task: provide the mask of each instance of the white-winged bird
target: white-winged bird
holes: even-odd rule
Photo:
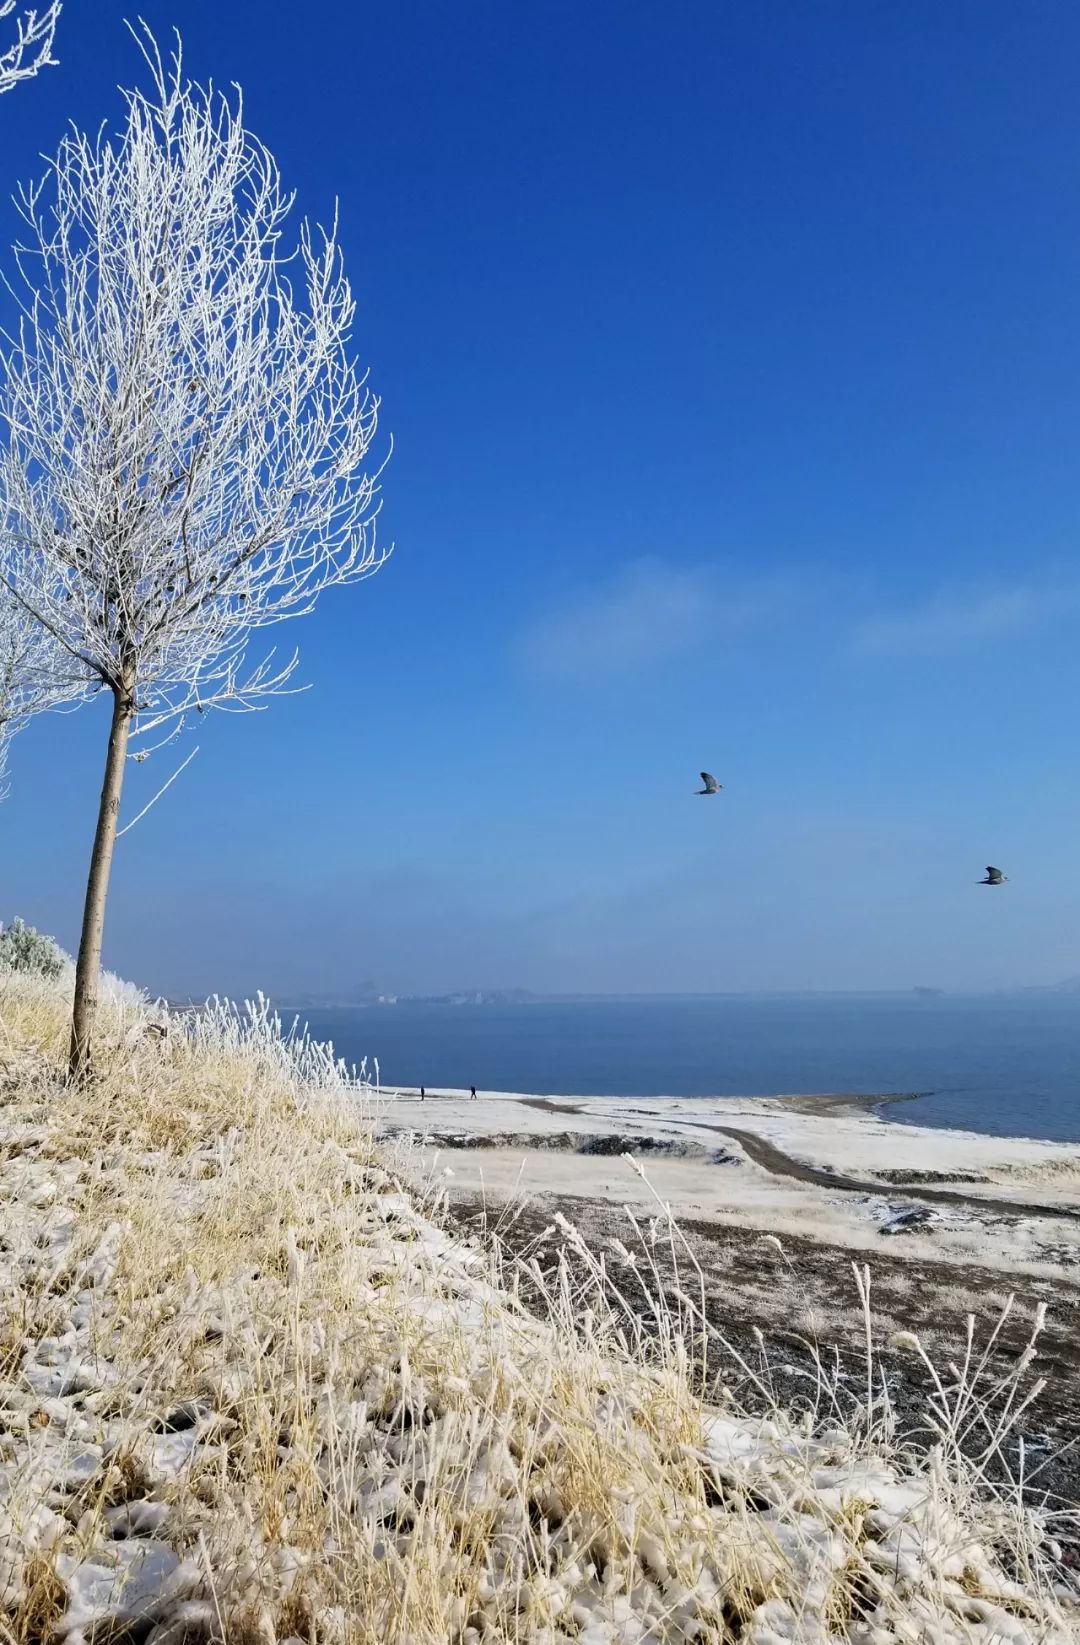
[[[1000,869],[989,865],[986,870],[986,877],[977,883],[988,885],[999,885],[1004,884],[1007,878]]]
[[[721,791],[723,785],[718,783],[715,777],[709,773],[703,771],[700,774],[704,787],[694,793],[701,795],[714,795]]]

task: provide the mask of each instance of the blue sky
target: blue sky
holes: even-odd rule
[[[396,554],[374,581],[327,597],[316,616],[292,628],[312,689],[257,716],[199,725],[199,756],[118,849],[106,938],[107,962],[158,990],[344,990],[363,977],[398,990],[517,985],[555,991],[1004,986],[1080,974],[1080,564],[1080,327],[1080,116],[1075,95],[1080,13],[1064,4],[596,4],[359,6],[327,0],[302,28],[294,5],[145,0],[154,28],[181,27],[192,74],[243,83],[248,119],[313,217],[340,206],[343,244],[359,303],[356,337],[395,439],[381,522]],[[75,942],[107,726],[103,706],[35,724],[13,750],[13,796],[0,812],[0,906]],[[116,0],[67,0],[58,45],[62,66],[0,101],[3,180],[33,177],[68,117],[89,125],[118,117],[116,86],[141,72]],[[129,816],[169,772],[170,751],[129,773]],[[692,797],[702,765],[727,785],[715,802]],[[987,861],[1011,874],[1002,893],[974,886]],[[14,238],[13,212],[0,207],[0,245]]]

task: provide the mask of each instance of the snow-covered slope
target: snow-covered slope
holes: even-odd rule
[[[1080,1640],[1080,1615],[1048,1523],[1016,1494],[989,1491],[960,1453],[991,1453],[1038,1370],[1025,1363],[997,1394],[980,1385],[978,1357],[929,1386],[940,1442],[927,1459],[900,1448],[871,1365],[865,1397],[840,1406],[823,1369],[818,1422],[742,1412],[700,1388],[701,1329],[691,1292],[656,1296],[648,1328],[618,1339],[610,1307],[622,1263],[648,1270],[650,1240],[674,1237],[661,1223],[613,1253],[610,1273],[557,1227],[529,1277],[547,1306],[527,1309],[495,1252],[453,1238],[374,1150],[366,1093],[308,1044],[284,1044],[266,1013],[215,1012],[194,1031],[147,1032],[143,1007],[114,1006],[93,1085],[72,1092],[60,1083],[64,998],[46,986],[0,977],[0,1635],[12,1641],[138,1639],[149,1645],[195,1645],[201,1640],[360,1642],[534,1641],[549,1645],[676,1641],[1060,1642]]]

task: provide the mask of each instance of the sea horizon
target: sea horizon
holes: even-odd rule
[[[810,989],[642,990],[566,992],[464,987],[423,994],[393,994],[372,999],[352,999],[325,994],[263,991],[279,1010],[360,1010],[433,1004],[475,1003],[475,996],[486,996],[492,1003],[557,1004],[652,1001],[871,999],[881,998],[977,1000],[983,998],[1049,996],[1080,1001],[1080,977],[1057,983],[957,988],[928,984],[869,989]],[[202,995],[163,997],[189,1004],[201,1003]]]
[[[1046,991],[924,997],[913,992],[870,991],[859,994],[679,996],[531,1001],[513,1004],[459,1005],[445,1003],[279,1008],[283,1019],[294,1014],[350,1064],[379,1064],[380,1081],[388,1086],[511,1091],[561,1097],[741,1097],[831,1094],[880,1098],[883,1116],[908,1124],[1080,1142],[1080,1048],[1076,995]]]

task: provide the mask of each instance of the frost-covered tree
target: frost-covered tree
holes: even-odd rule
[[[61,4],[56,0],[43,11],[17,8],[17,0],[0,0],[0,95],[10,90],[21,81],[33,77],[42,68],[56,63],[51,54]]]
[[[0,520],[13,544],[8,579],[26,609],[111,697],[111,725],[78,954],[71,1054],[73,1076],[88,1068],[107,893],[126,760],[134,736],[169,737],[189,714],[217,707],[249,710],[288,686],[297,659],[246,661],[252,631],[311,612],[322,589],[368,576],[384,561],[374,535],[379,472],[363,467],[376,430],[378,404],[352,360],[349,339],[355,307],[335,236],[301,224],[293,250],[282,248],[291,205],[270,152],[244,128],[242,100],[185,81],[179,53],[165,64],[148,34],[143,45],[153,89],[125,93],[126,115],[118,135],[68,135],[42,181],[19,197],[28,232],[15,254],[24,286],[21,325],[0,351]]]

